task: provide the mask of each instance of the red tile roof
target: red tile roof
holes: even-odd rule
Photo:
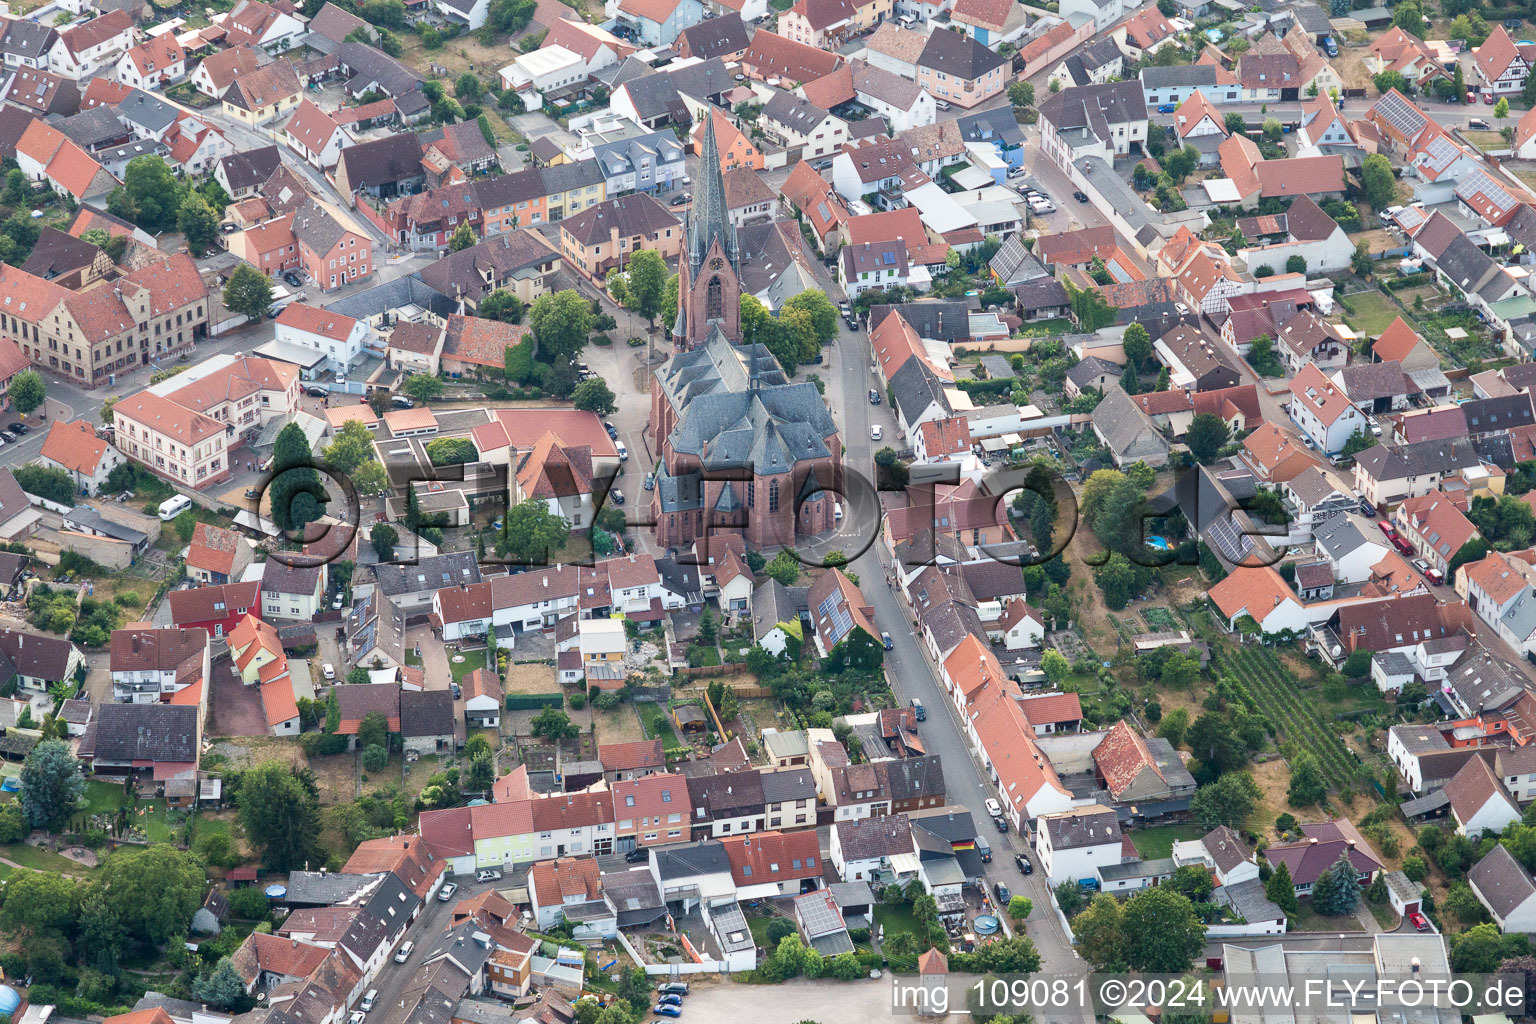
[[[277,324],[324,337],[337,341],[345,341],[358,322],[353,318],[303,303],[294,302],[287,305],[276,319]]]
[[[1093,750],[1093,757],[1097,768],[1104,778],[1107,789],[1118,800],[1130,785],[1149,767],[1161,779],[1161,774],[1143,738],[1124,721],[1119,721],[1111,728],[1108,734]]]
[[[189,567],[203,569],[213,573],[228,575],[232,573],[237,554],[244,541],[237,532],[203,523],[197,523],[186,562]]]
[[[68,422],[56,420],[50,426],[49,432],[41,449],[41,456],[59,464],[67,470],[89,476],[93,476],[110,445],[97,436],[91,424],[83,420]]]
[[[786,833],[767,831],[752,835],[722,839],[736,886],[743,886],[822,877],[819,842],[814,830]]]
[[[203,622],[212,622],[235,617],[240,609],[260,609],[259,582],[254,581],[246,583],[237,583],[170,592],[168,596],[174,626],[188,626]]]
[[[557,905],[574,896],[588,902],[600,899],[602,892],[601,872],[596,860],[588,858],[559,858],[552,861],[547,860],[536,863],[529,873],[530,892],[544,905]]]
[[[598,745],[598,758],[605,771],[624,772],[647,768],[661,769],[666,767],[662,739],[605,744]]]

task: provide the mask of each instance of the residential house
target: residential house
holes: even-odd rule
[[[629,254],[642,249],[656,252],[668,261],[681,253],[683,226],[671,211],[648,194],[640,193],[593,205],[560,223],[561,249],[568,260],[594,281],[605,281],[609,271],[628,265]]]
[[[627,852],[637,847],[660,846],[687,841],[691,826],[691,805],[686,777],[660,772],[654,772],[614,782],[612,788],[616,849],[620,852]]]
[[[173,629],[126,629],[114,631],[111,638],[109,664],[112,677],[112,697],[117,702],[146,703],[171,702],[174,695],[193,687],[198,688],[197,698],[202,699],[201,688],[210,681],[210,649],[208,633],[202,629]]]
[[[1099,868],[1122,863],[1122,832],[1114,811],[1099,804],[1091,804],[1067,811],[1039,816],[1035,825],[1035,846],[1041,869],[1052,886],[1068,881],[1096,878]]]
[[[246,568],[252,561],[252,546],[241,535],[234,531],[199,522],[196,526],[185,562],[187,575],[200,583],[208,585],[225,585],[242,579]]]
[[[117,57],[134,46],[136,26],[124,10],[113,10],[99,16],[58,31],[48,59],[47,68],[55,73],[78,82],[91,77],[115,64]]]
[[[1488,834],[1499,835],[1511,824],[1520,821],[1521,809],[1507,792],[1487,761],[1480,757],[1473,757],[1460,769],[1443,790],[1460,834],[1476,840]]]
[[[917,82],[939,102],[946,102],[968,109],[978,105],[1001,93],[1007,85],[1005,70],[1009,65],[1008,59],[999,55],[985,43],[971,36],[947,32],[934,32],[929,35],[927,43],[917,61]]]
[[[903,815],[883,815],[855,820],[840,820],[831,827],[830,856],[840,878],[845,881],[870,880],[883,871],[890,869],[904,857],[914,853],[915,849],[910,819]]]
[[[1367,841],[1348,819],[1301,825],[1302,841],[1270,845],[1263,853],[1272,868],[1277,868],[1282,862],[1288,866],[1297,896],[1307,896],[1323,872],[1330,869],[1343,857],[1347,857],[1359,872],[1362,884],[1369,882],[1377,872],[1385,870]]]
[[[1523,46],[1518,46],[1503,26],[1499,25],[1474,52],[1473,63],[1483,91],[1497,97],[1520,92],[1530,71],[1530,63]]]
[[[121,452],[110,443],[98,436],[91,424],[84,420],[68,422],[61,419],[54,419],[38,457],[42,465],[69,473],[75,485],[83,494],[94,495],[100,492],[112,470],[126,461]],[[28,365],[22,356],[21,366]]]
[[[155,90],[164,85],[180,81],[186,75],[185,64],[186,54],[173,32],[165,32],[159,35],[152,35],[122,54],[115,67],[116,80],[125,85],[146,90]]]
[[[1512,934],[1526,932],[1536,927],[1536,882],[1505,845],[1495,843],[1487,855],[1468,871],[1467,882],[1500,929]]]
[[[1042,154],[1070,175],[1077,158],[1097,155],[1111,164],[1115,157],[1130,154],[1132,145],[1144,145],[1146,138],[1147,109],[1140,83],[1133,81],[1084,86],[1065,90],[1046,97],[1038,105]]]
[[[208,586],[172,592],[166,596],[170,607],[172,625],[181,628],[203,628],[215,638],[222,638],[229,634],[239,622],[252,613],[260,614],[260,581]]]

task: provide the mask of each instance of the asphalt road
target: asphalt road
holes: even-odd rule
[[[488,884],[476,883],[470,875],[458,880],[459,889],[450,900],[443,902],[434,897],[429,900],[415,923],[407,931],[405,939],[416,943],[407,963],[397,964],[392,953],[379,972],[372,986],[378,993],[373,1013],[381,1019],[390,1014],[390,1009],[401,1002],[402,994],[433,944],[448,929],[453,907],[462,900],[494,887],[508,885],[506,881]]]

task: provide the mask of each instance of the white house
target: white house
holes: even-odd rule
[[[1100,867],[1122,863],[1122,833],[1115,811],[1096,803],[1067,811],[1041,816],[1036,822],[1036,848],[1042,869],[1053,887],[1067,880],[1096,879]]]
[[[1518,803],[1525,804],[1536,798],[1536,748],[1526,747],[1500,748],[1495,757],[1494,765],[1495,773],[1505,788]]]
[[[1503,844],[1498,844],[1468,872],[1467,881],[1500,929],[1510,934],[1536,932],[1536,881]]]
[[[45,466],[64,470],[70,474],[77,488],[85,494],[94,495],[103,487],[112,470],[127,461],[120,451],[97,435],[91,424],[84,420],[69,422],[56,419],[50,425],[49,432],[40,452],[40,462]]]
[[[1374,568],[1392,549],[1378,528],[1373,523],[1354,513],[1347,513],[1331,517],[1313,526],[1313,541],[1319,554],[1327,558],[1332,568],[1335,583],[1350,584],[1362,583],[1371,578]]]
[[[371,331],[367,322],[303,303],[294,302],[286,306],[275,321],[276,340],[299,346],[327,357],[332,368],[339,373],[345,373],[347,367],[359,359]]]
[[[1199,840],[1175,841],[1171,853],[1176,865],[1201,864],[1209,869],[1217,885],[1226,886],[1258,879],[1260,872],[1256,857],[1235,831],[1228,826],[1220,826]]]
[[[536,863],[528,874],[528,891],[539,929],[547,931],[566,921],[573,925],[575,938],[613,938],[617,933],[617,912],[603,892],[601,873],[596,860],[589,858],[560,858]]]
[[[999,639],[1007,650],[1014,651],[1040,646],[1045,630],[1043,618],[1021,597],[1006,601],[1002,616],[988,625],[988,638]]]
[[[557,44],[544,47],[519,56],[509,65],[501,69],[500,76],[504,88],[516,91],[528,110],[538,109],[543,103],[543,95],[547,92],[556,91],[584,81],[588,75],[587,62],[581,55]]]
[[[109,13],[60,31],[49,55],[48,69],[61,76],[79,82],[115,65],[118,56],[134,46],[135,26],[125,11],[115,10]]]
[[[472,32],[484,26],[489,10],[490,0],[433,0],[433,6],[438,13],[449,20],[462,24]]]
[[[1129,11],[1140,5],[1136,0],[1066,0],[1060,5],[1059,14],[1063,19],[1071,19],[1073,15],[1084,15],[1093,19],[1095,34],[1107,31]]]
[[[904,815],[883,815],[861,819],[837,821],[831,829],[830,854],[833,864],[843,881],[870,880],[881,870],[891,867],[893,858],[913,857],[916,849],[909,819]]]
[[[342,149],[353,143],[352,137],[329,115],[307,98],[300,102],[282,129],[281,141],[317,169],[326,170],[336,166]]]
[[[1325,454],[1338,454],[1355,433],[1368,429],[1368,420],[1338,385],[1314,365],[1308,364],[1290,382],[1291,400],[1289,410],[1290,417],[1300,430]]]
[[[154,91],[162,85],[176,82],[185,76],[185,51],[177,41],[174,32],[166,32],[149,38],[123,53],[118,59],[115,69],[116,78],[120,83],[136,88]]]
[[[1449,801],[1451,813],[1457,822],[1457,832],[1478,841],[1484,834],[1501,834],[1510,824],[1521,821],[1521,810],[1505,790],[1486,760],[1481,757],[1471,757],[1442,790]]]

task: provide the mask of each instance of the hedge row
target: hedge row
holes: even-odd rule
[[[560,694],[508,694],[505,699],[506,709],[510,711],[523,710],[535,710],[547,707],[560,708],[564,706],[564,696]]]

